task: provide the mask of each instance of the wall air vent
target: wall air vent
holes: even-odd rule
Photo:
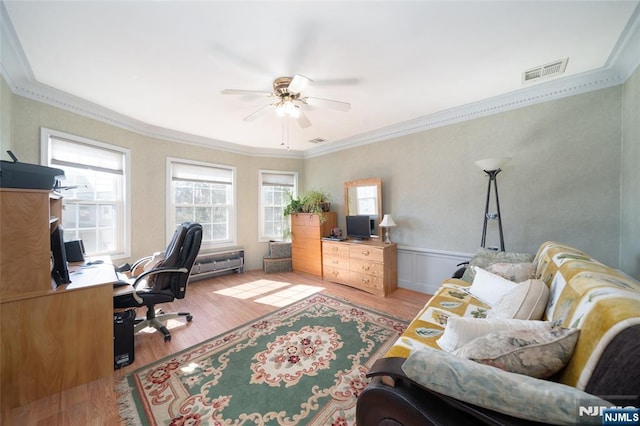
[[[309,142],[314,144],[318,144],[326,141],[327,140],[319,137],[312,139],[307,142]]]
[[[522,73],[522,84],[558,75],[564,73],[569,59],[568,57],[563,59],[557,60],[550,63],[527,70]]]

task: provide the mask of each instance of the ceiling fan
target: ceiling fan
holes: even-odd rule
[[[288,116],[296,119],[299,125],[303,128],[309,127],[311,123],[305,113],[300,107],[301,104],[325,107],[345,112],[350,110],[351,106],[350,103],[341,101],[303,96],[301,92],[313,80],[301,75],[296,75],[293,77],[280,77],[275,79],[273,83],[273,92],[233,89],[225,89],[220,92],[223,94],[240,95],[249,94],[263,94],[267,96],[277,98],[274,102],[259,109],[242,120],[247,121],[252,121],[267,112],[273,110],[280,116]]]

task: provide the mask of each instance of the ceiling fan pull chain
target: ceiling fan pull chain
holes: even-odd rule
[[[290,115],[287,114],[285,117],[286,123],[286,147],[288,151],[290,148],[289,144],[290,130]]]

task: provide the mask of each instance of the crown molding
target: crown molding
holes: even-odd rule
[[[302,151],[251,147],[205,137],[148,124],[73,95],[50,86],[37,82],[7,13],[4,3],[0,2],[0,37],[1,43],[0,73],[14,94],[40,102],[127,130],[143,135],[173,142],[183,143],[221,150],[239,155],[252,156],[303,159]]]
[[[399,137],[495,114],[544,102],[623,84],[640,65],[640,4],[637,7],[603,68],[588,72],[538,83],[502,95],[438,112],[316,147],[303,151],[251,147],[182,132],[148,124],[54,88],[37,82],[16,35],[3,3],[0,2],[0,27],[1,51],[0,72],[14,94],[57,107],[93,119],[147,136],[179,143],[186,143],[248,156],[291,158],[303,159],[316,157],[368,144]]]
[[[562,77],[542,82],[508,93],[473,103],[438,112],[338,141],[326,146],[315,147],[304,152],[306,158],[312,158],[380,141],[412,134],[473,119],[495,114],[540,103],[623,84],[640,65],[640,5],[638,5],[603,68],[567,77]]]
[[[618,85],[623,83],[626,79],[618,73],[612,70],[602,69],[544,83],[539,83],[534,87],[522,89],[498,96],[431,114],[408,121],[381,128],[374,131],[338,141],[326,146],[318,147],[305,151],[305,159],[329,154],[335,152],[385,140],[413,134],[474,119],[488,116],[540,103],[575,95]]]

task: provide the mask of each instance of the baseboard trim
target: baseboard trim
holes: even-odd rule
[[[469,260],[474,255],[470,253],[447,251],[415,247],[399,246],[398,251],[398,287],[404,288],[428,294],[433,294],[439,288],[442,281],[450,276],[456,271],[458,264]]]

